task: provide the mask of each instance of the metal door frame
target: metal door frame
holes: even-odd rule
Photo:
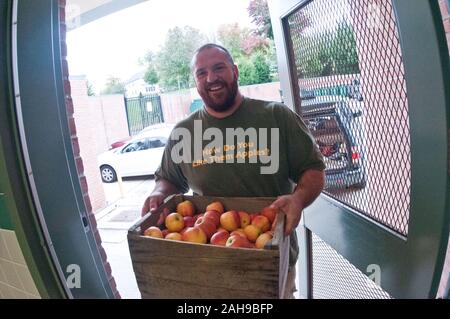
[[[60,11],[58,0],[13,0],[13,29],[11,38],[12,46],[12,76],[14,96],[12,107],[17,117],[11,120],[19,123],[15,133],[20,140],[19,146],[22,153],[26,179],[35,209],[34,215],[27,218],[39,220],[39,227],[45,231],[44,244],[54,252],[51,257],[58,271],[60,282],[69,298],[114,298],[114,294],[104,267],[102,258],[92,230],[89,225],[86,206],[84,202],[73,153],[72,144],[67,115],[61,58]],[[70,278],[77,268],[80,272],[80,286],[68,287],[66,278]]]
[[[366,273],[366,267],[375,261],[380,265],[382,272],[381,287],[393,297],[400,298],[435,298],[445,259],[446,250],[449,238],[450,206],[449,202],[450,184],[448,145],[450,121],[450,71],[448,51],[438,5],[436,1],[408,0],[392,0],[397,21],[403,55],[408,98],[411,144],[411,198],[409,220],[409,230],[407,238],[396,233],[362,215],[343,204],[323,194],[305,211],[301,233],[303,240],[302,250],[300,291],[303,296],[312,298],[311,232],[313,232],[361,271]],[[296,75],[291,73],[292,60],[289,39],[286,32],[287,18],[292,12],[305,5],[312,0],[287,0],[281,1],[269,0],[273,29],[276,43],[281,85],[287,105],[295,110],[299,105],[296,81]],[[402,269],[401,274],[389,267],[395,262],[397,270]],[[365,241],[357,241],[362,237]]]

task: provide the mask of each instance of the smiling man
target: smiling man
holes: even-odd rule
[[[204,101],[204,108],[193,113],[175,126],[165,150],[161,165],[156,173],[156,187],[144,203],[142,214],[156,209],[170,194],[185,193],[191,188],[195,194],[207,196],[242,197],[278,197],[271,205],[285,212],[286,216],[285,234],[291,236],[290,265],[286,298],[292,297],[295,289],[295,265],[298,255],[298,247],[295,229],[300,221],[302,211],[318,197],[324,186],[324,165],[322,156],[310,133],[301,118],[286,106],[280,103],[257,100],[244,97],[239,90],[238,85],[239,71],[228,51],[221,46],[214,44],[206,44],[197,50],[192,61],[192,69],[198,92]]]

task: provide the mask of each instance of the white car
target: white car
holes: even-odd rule
[[[116,182],[118,174],[122,177],[149,175],[154,174],[161,162],[164,149],[170,134],[170,130],[153,130],[146,132],[142,132],[134,137],[124,145],[118,148],[103,153],[98,156],[98,160],[102,181],[106,183]]]

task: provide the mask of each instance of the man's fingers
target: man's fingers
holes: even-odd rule
[[[153,196],[155,197],[149,196],[145,201],[141,213],[142,217],[143,216],[149,212],[152,213],[161,205],[162,201],[159,197],[160,196]]]
[[[157,224],[158,226],[163,224],[164,223],[166,218],[169,214],[169,212],[168,208],[164,208],[162,213],[160,214]]]
[[[141,210],[141,216],[143,216],[148,213],[150,209],[149,206],[149,202],[150,198],[148,197],[147,197]]]
[[[287,204],[287,200],[286,196],[281,196],[275,200],[270,206],[270,208],[277,209],[283,209],[283,207]]]

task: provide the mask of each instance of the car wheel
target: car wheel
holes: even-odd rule
[[[115,170],[110,166],[106,165],[101,167],[100,166],[100,170],[102,181],[106,183],[111,183],[116,181],[117,180],[117,176]]]

